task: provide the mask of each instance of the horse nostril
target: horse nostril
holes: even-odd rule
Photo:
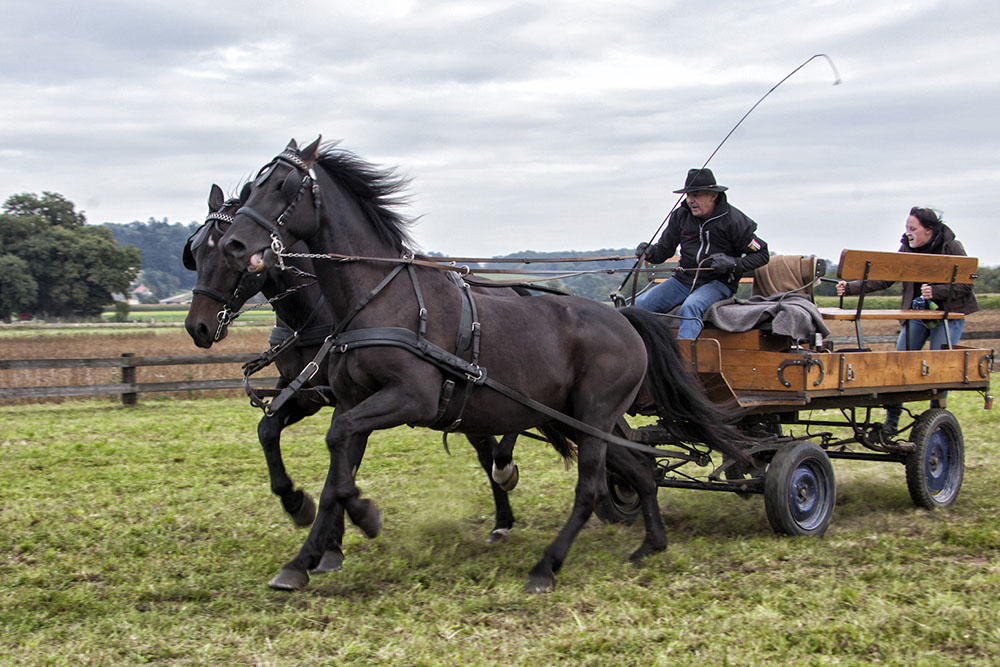
[[[230,239],[225,245],[225,252],[230,256],[237,256],[242,255],[245,251],[245,247],[243,243],[236,239]]]

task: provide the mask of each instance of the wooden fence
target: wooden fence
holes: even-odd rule
[[[192,391],[243,388],[243,378],[177,381],[173,382],[136,382],[137,367],[244,363],[259,356],[247,353],[164,356],[136,356],[132,353],[123,353],[118,357],[102,358],[28,359],[0,360],[0,370],[28,370],[82,368],[121,368],[121,381],[117,383],[52,386],[0,387],[0,399],[18,399],[107,395],[120,395],[123,405],[135,405],[138,400],[138,394],[147,392]],[[962,340],[1000,339],[1000,331],[968,331],[963,334]],[[895,343],[897,334],[865,336],[865,343]],[[256,389],[273,388],[276,378],[272,376],[252,379],[251,384]],[[856,340],[850,336],[835,336],[828,338],[836,345],[849,345]]]
[[[0,360],[0,370],[32,370],[78,368],[121,368],[121,379],[120,383],[76,385],[16,387],[0,387],[0,399],[11,399],[111,395],[120,395],[123,405],[134,405],[138,401],[138,393],[176,391],[188,391],[243,388],[243,378],[180,381],[172,382],[136,382],[136,371],[139,367],[154,366],[198,365],[228,363],[241,363],[257,358],[258,355],[244,353],[165,356],[136,356],[132,353],[123,353],[118,357],[103,358],[27,359]],[[251,380],[251,384],[256,388],[272,388],[275,382],[274,376]]]

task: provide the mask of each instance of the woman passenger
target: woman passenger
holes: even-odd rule
[[[965,249],[954,233],[943,221],[939,213],[931,208],[912,207],[907,218],[899,252],[951,255],[966,255]],[[956,284],[952,287],[946,283],[929,284],[903,283],[901,310],[931,308],[932,303],[938,308],[967,315],[981,310],[970,284]],[[920,350],[929,339],[929,349],[943,349],[949,344],[944,330],[947,325],[952,346],[959,341],[964,328],[965,319],[952,319],[945,324],[942,320],[904,320],[895,350]],[[897,431],[902,405],[886,405],[886,417],[882,430],[890,435]],[[838,295],[856,295],[860,293],[861,281],[839,281],[836,287]],[[868,281],[865,293],[884,289],[892,285],[892,281]],[[931,402],[931,407],[945,407],[945,392],[940,399]]]

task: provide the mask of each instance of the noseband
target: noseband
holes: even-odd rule
[[[267,231],[270,235],[271,241],[270,248],[277,257],[279,268],[285,269],[282,257],[285,247],[281,237],[281,229],[307,189],[311,188],[317,226],[320,222],[321,198],[319,185],[313,167],[307,165],[297,153],[286,149],[263,168],[254,182],[254,188],[262,185],[273,173],[275,167],[280,163],[290,166],[297,172],[302,174],[297,192],[289,199],[289,203],[273,222],[246,204],[236,211],[236,216],[244,215]]]

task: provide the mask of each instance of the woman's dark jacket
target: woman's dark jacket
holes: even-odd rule
[[[686,201],[671,214],[666,228],[659,240],[646,248],[646,260],[656,265],[672,257],[680,245],[680,266],[685,269],[710,267],[712,262],[708,258],[717,254],[724,254],[736,258],[736,267],[733,273],[727,276],[721,276],[708,271],[679,272],[675,276],[677,280],[690,287],[695,280],[701,285],[715,279],[725,283],[735,292],[743,272],[764,266],[769,260],[767,244],[756,235],[757,224],[737,208],[728,203],[725,193],[718,193],[713,214],[703,221],[693,215]]]
[[[947,283],[932,284],[932,300],[938,309],[944,309],[946,300],[951,289],[951,297],[947,305],[950,312],[969,314],[980,311],[980,307],[970,284],[955,284],[952,289]],[[930,242],[921,247],[911,248],[905,235],[902,237],[899,252],[966,256],[963,244],[957,240],[953,231],[943,223]],[[907,282],[903,284],[901,310],[912,310],[912,300],[920,294],[920,284]],[[866,293],[882,290],[892,285],[895,281],[869,281],[866,286]],[[846,295],[856,295],[860,293],[861,280],[847,282]]]

